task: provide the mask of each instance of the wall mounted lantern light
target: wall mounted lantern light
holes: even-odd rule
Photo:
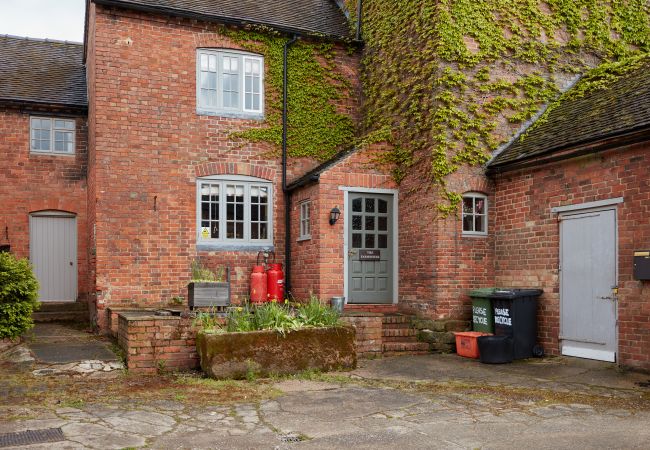
[[[340,211],[336,205],[330,212],[329,223],[330,225],[334,225],[338,220],[340,216]]]

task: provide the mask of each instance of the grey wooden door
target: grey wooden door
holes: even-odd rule
[[[393,225],[392,196],[366,193],[350,193],[346,220],[348,236],[348,303],[393,303],[393,298]]]
[[[76,220],[74,216],[64,215],[54,212],[52,213],[41,213],[30,216],[30,259],[40,285],[39,294],[39,299],[44,302],[61,301],[75,301],[77,294],[77,243]]]
[[[614,362],[616,358],[616,293],[617,278],[616,209],[563,215],[560,224],[560,289],[561,315],[560,319],[562,347],[562,353],[566,355]]]

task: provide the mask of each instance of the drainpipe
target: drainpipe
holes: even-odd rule
[[[357,3],[357,16],[356,31],[356,35],[355,37],[356,41],[360,41],[361,39],[362,14],[362,0],[358,0]]]
[[[294,35],[291,39],[285,42],[283,49],[283,100],[282,123],[282,187],[284,195],[285,205],[285,295],[291,291],[291,193],[287,188],[287,120],[288,108],[287,104],[288,96],[288,61],[287,59],[289,47],[295,43],[299,36]]]

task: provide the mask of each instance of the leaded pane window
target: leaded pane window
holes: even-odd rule
[[[67,119],[59,119],[36,117],[30,117],[30,148],[32,152],[54,153],[67,154],[74,154],[75,136],[75,121]]]
[[[482,194],[468,193],[463,196],[462,207],[462,228],[463,234],[470,235],[483,235],[487,234],[487,214],[488,208],[486,196]]]
[[[197,214],[198,242],[210,243],[267,244],[272,243],[272,184],[246,180],[239,180],[219,179],[219,177],[212,177],[207,179],[199,179],[197,185]]]
[[[199,113],[216,114],[221,113],[259,116],[263,114],[264,92],[263,74],[264,62],[263,57],[235,51],[200,49],[197,54],[197,106]]]

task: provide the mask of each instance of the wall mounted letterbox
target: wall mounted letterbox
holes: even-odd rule
[[[650,249],[645,251],[634,251],[634,278],[638,280],[650,280]]]

